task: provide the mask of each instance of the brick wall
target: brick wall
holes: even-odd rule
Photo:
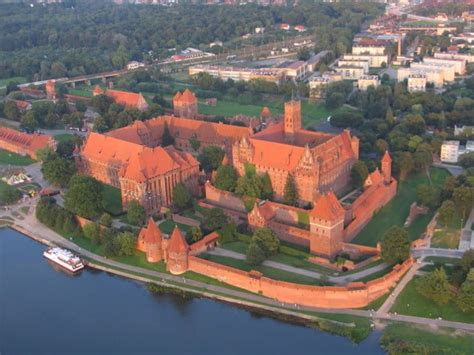
[[[238,197],[231,193],[226,191],[220,190],[212,186],[208,181],[205,186],[205,191],[206,201],[213,205],[228,209],[234,210],[240,212],[244,212],[246,215],[246,209],[244,204],[242,200]]]
[[[313,307],[332,308],[358,308],[363,307],[389,291],[411,266],[414,263],[412,259],[407,260],[404,264],[395,266],[392,272],[381,278],[366,283],[358,282],[349,284],[343,287],[335,286],[317,286],[303,285],[270,279],[252,271],[247,272],[199,258],[191,255],[188,259],[189,270],[211,277],[228,284],[256,293],[260,293],[267,297],[287,303]]]

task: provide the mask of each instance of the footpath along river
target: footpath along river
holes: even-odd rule
[[[374,332],[360,344],[354,344],[349,339],[320,331],[279,321],[222,303],[204,299],[186,299],[173,295],[153,295],[140,283],[102,272],[88,269],[77,275],[71,276],[43,258],[44,246],[11,229],[0,229],[0,354],[34,353],[61,354],[139,354],[148,353],[171,354],[369,354],[384,354],[379,345],[380,333]]]

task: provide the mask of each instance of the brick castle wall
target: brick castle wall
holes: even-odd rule
[[[228,284],[237,287],[272,298],[281,302],[313,307],[332,308],[358,308],[366,306],[374,300],[388,292],[413,264],[413,260],[409,259],[402,264],[395,266],[393,270],[385,276],[367,283],[355,282],[342,287],[336,286],[319,286],[303,285],[270,279],[254,271],[247,272],[199,258],[194,256],[188,256],[188,263],[189,270],[211,277]]]

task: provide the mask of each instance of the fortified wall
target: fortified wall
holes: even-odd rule
[[[255,271],[247,272],[199,258],[195,256],[188,256],[188,266],[189,270],[214,278],[227,284],[247,290],[285,303],[296,304],[312,307],[331,308],[356,308],[365,307],[371,302],[388,292],[413,264],[413,260],[409,259],[400,265],[396,265],[390,273],[383,277],[366,283],[360,282],[354,282],[342,287],[336,286],[318,286],[304,285],[270,279]]]

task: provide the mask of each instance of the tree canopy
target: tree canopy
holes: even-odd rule
[[[410,242],[406,230],[397,226],[393,226],[386,231],[381,242],[381,256],[383,260],[387,263],[391,265],[403,262],[409,257],[410,249]]]
[[[83,217],[90,219],[99,216],[103,211],[103,188],[100,182],[91,177],[82,175],[74,175],[70,180],[68,191],[65,194],[65,207],[71,211]]]

